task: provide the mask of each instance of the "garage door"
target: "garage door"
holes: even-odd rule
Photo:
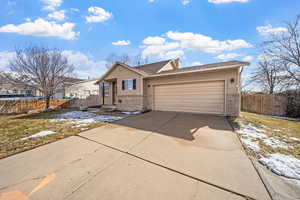
[[[201,113],[224,114],[225,94],[224,81],[212,81],[210,82],[200,82],[194,83],[176,84],[160,85],[154,86],[154,109],[161,111],[167,111],[190,112]]]

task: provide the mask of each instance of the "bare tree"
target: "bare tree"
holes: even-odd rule
[[[118,56],[114,53],[112,53],[108,55],[106,59],[106,64],[105,64],[107,69],[111,68],[117,61],[118,60]]]
[[[46,102],[45,109],[48,109],[50,104],[50,100],[53,96],[57,90],[63,88],[65,83],[69,79],[73,72],[73,66],[68,64],[67,58],[62,55],[62,52],[56,49],[50,49],[42,47],[35,46],[31,46],[26,48],[16,50],[16,54],[14,58],[10,61],[10,68],[11,72],[5,74],[9,81],[15,84],[21,84],[30,88],[33,88],[40,91],[44,95]]]
[[[147,64],[149,63],[148,58],[143,58],[141,54],[138,54],[133,58],[132,65],[137,66]]]
[[[108,68],[108,69],[112,67],[116,62],[121,62],[126,64],[130,64],[130,56],[129,58],[128,54],[124,54],[120,56],[115,53],[112,53],[108,55],[106,59],[106,68]]]
[[[263,46],[265,54],[274,59],[280,61],[287,71],[290,78],[294,79],[297,84],[300,85],[300,15],[298,15],[294,21],[286,23],[286,27],[287,31],[282,32],[279,34],[272,34],[270,40],[263,43]]]
[[[121,62],[127,64],[131,64],[131,59],[129,55],[125,53],[126,54],[124,54],[120,56],[119,55],[118,62]]]
[[[260,87],[266,92],[270,94],[272,94],[276,91],[280,91],[287,85],[283,84],[286,79],[285,71],[283,69],[282,64],[275,60],[267,60],[265,57],[263,60],[259,62],[257,69],[251,74],[251,76],[250,80],[254,83],[259,84]]]
[[[110,68],[117,62],[121,62],[129,65],[136,66],[146,64],[148,63],[148,59],[146,58],[144,58],[139,54],[133,57],[132,57],[127,54],[117,55],[116,53],[112,53],[108,55],[106,59],[106,68]]]

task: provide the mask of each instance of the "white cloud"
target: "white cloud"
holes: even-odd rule
[[[184,56],[184,50],[196,50],[201,51],[207,53],[217,53],[227,51],[231,51],[236,49],[245,48],[249,48],[253,46],[251,44],[241,39],[233,40],[216,40],[208,36],[200,34],[189,32],[179,32],[169,31],[162,37],[148,37],[143,40],[142,53],[143,58],[155,58],[164,59],[169,58],[180,57]],[[219,59],[230,59],[234,57],[241,56],[237,54],[231,53],[226,54],[222,54],[217,57]]]
[[[128,40],[118,40],[120,41],[112,42],[113,45],[118,46],[124,46],[129,45],[132,43]]]
[[[265,36],[270,35],[274,35],[279,34],[283,32],[286,32],[287,30],[287,28],[281,27],[274,27],[270,24],[269,24],[265,26],[260,26],[255,29],[262,35]]]
[[[15,33],[23,35],[43,36],[45,37],[46,36],[57,37],[61,39],[70,40],[76,39],[76,36],[79,35],[79,32],[74,32],[73,28],[75,27],[75,23],[68,23],[58,24],[55,22],[47,21],[41,18],[39,18],[32,22],[28,22],[21,24],[18,25],[10,24],[0,27],[0,32],[9,33]]]
[[[185,56],[184,55],[184,51],[182,50],[174,50],[172,51],[168,51],[163,54],[161,58],[164,59],[173,59],[181,57]]]
[[[94,23],[103,22],[111,18],[112,17],[112,13],[109,12],[100,7],[90,7],[88,10],[88,12],[91,14],[88,16],[86,16],[86,21],[89,23]]]
[[[63,2],[63,0],[41,0],[45,5],[43,8],[44,10],[53,11],[57,9],[59,7],[60,7]]]
[[[216,4],[230,3],[235,2],[245,3],[249,1],[250,0],[208,0],[208,2]]]
[[[191,1],[192,0],[181,0],[182,4],[185,5],[189,4]]]
[[[10,61],[15,55],[15,53],[14,52],[4,51],[0,51],[0,71],[4,71],[8,70]]]
[[[97,78],[104,74],[106,72],[105,61],[99,61],[95,60],[90,56],[78,51],[74,51],[66,50],[68,51],[63,51],[63,55],[67,57],[70,64],[73,64],[75,68],[75,73],[81,78],[86,78],[90,77],[93,78]]]
[[[161,37],[152,37],[150,36],[143,40],[143,43],[147,45],[159,45],[165,43],[165,39]]]
[[[243,61],[250,61],[254,59],[252,56],[245,56],[243,59]]]
[[[59,10],[61,11],[55,11],[51,13],[48,14],[48,17],[55,20],[60,21],[62,21],[66,19],[65,11],[63,10]]]
[[[180,46],[179,47],[179,43],[173,42],[171,43],[167,43],[159,45],[152,45],[146,46],[142,52],[142,57],[146,58],[151,57],[162,59],[167,59],[171,56],[178,55],[182,56],[183,55],[183,51],[181,50],[179,53],[178,49]]]
[[[194,66],[203,65],[203,63],[196,61],[192,63],[191,66]]]
[[[249,43],[241,39],[233,40],[223,40],[225,41],[215,40],[208,36],[203,35],[190,32],[178,32],[170,31],[166,33],[167,37],[173,40],[178,41],[180,42],[180,46],[183,48],[189,49],[198,50],[208,53],[215,53],[225,51],[229,51],[242,48],[249,48],[253,46]]]
[[[155,0],[147,0],[151,3],[155,2]]]
[[[226,54],[221,54],[215,57],[216,59],[225,60],[233,59],[234,58],[239,57],[242,55],[235,53],[230,53]]]

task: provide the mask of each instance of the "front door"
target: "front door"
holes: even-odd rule
[[[115,105],[116,103],[117,88],[117,86],[116,82],[112,82],[112,104]]]

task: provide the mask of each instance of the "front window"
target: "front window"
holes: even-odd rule
[[[104,90],[104,96],[109,96],[109,83],[105,83],[103,84]]]
[[[122,90],[135,90],[136,88],[136,79],[130,79],[128,80],[123,80],[122,83]]]

